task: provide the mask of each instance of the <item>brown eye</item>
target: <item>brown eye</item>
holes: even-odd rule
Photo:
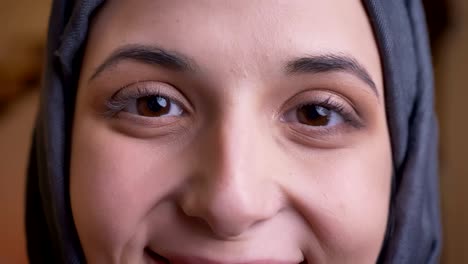
[[[182,114],[183,112],[182,108],[179,105],[169,98],[159,95],[152,95],[150,96],[146,96],[136,99],[136,111],[138,115],[149,117],[174,116]]]
[[[313,105],[304,105],[297,109],[297,119],[300,123],[311,126],[326,126],[329,124],[331,117],[332,111],[321,106]]]
[[[319,105],[319,104],[310,103],[298,106],[294,108],[287,112],[283,118],[284,121],[295,123],[299,123],[307,126],[316,127],[327,127],[339,125],[345,122],[342,106],[332,105],[328,107]]]

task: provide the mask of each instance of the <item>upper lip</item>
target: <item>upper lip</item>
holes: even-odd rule
[[[263,259],[247,261],[235,262],[227,262],[214,260],[202,257],[196,256],[171,255],[166,255],[163,257],[169,264],[299,264],[308,263],[305,261],[300,262],[290,261],[284,261],[269,259]],[[150,250],[152,254],[149,255],[154,258],[155,258],[158,254],[151,250]]]

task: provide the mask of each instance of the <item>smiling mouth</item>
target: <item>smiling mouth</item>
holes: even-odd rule
[[[151,264],[309,264],[306,259],[303,261],[298,263],[294,262],[281,261],[269,260],[262,260],[246,262],[236,263],[231,263],[215,261],[201,258],[197,257],[189,257],[175,256],[168,258],[166,258],[160,255],[148,248],[145,248],[145,253],[151,260]]]

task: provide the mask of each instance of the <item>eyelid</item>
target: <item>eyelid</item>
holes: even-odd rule
[[[278,114],[281,121],[284,114],[292,110],[297,109],[302,106],[312,104],[322,106],[334,111],[343,116],[344,120],[350,125],[356,128],[360,128],[365,126],[364,121],[357,110],[354,104],[350,100],[339,94],[333,91],[325,89],[311,89],[297,93],[288,100],[283,106]],[[310,128],[316,130],[320,129],[324,129],[324,127],[321,128],[317,127],[315,128]],[[344,109],[337,109],[342,108]]]
[[[161,82],[149,81],[141,81],[125,86],[121,88],[110,97],[106,102],[106,106],[107,110],[106,115],[111,116],[116,114],[124,109],[128,104],[130,100],[135,100],[142,97],[146,96],[150,96],[159,95],[167,98],[171,100],[175,103],[179,105],[185,112],[192,112],[193,108],[189,101],[185,97],[177,88],[169,84]]]

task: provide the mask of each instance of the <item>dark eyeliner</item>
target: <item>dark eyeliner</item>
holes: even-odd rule
[[[162,92],[160,88],[149,88],[138,83],[134,88],[131,84],[120,89],[105,102],[105,106],[106,110],[104,115],[108,117],[113,117],[126,108],[131,100],[136,100],[143,97],[148,96],[160,96],[168,99],[179,105],[186,112],[184,105],[177,99]]]
[[[320,100],[308,102],[299,105],[295,108],[298,109],[304,106],[313,105],[320,106],[335,112],[342,116],[343,119],[345,123],[351,125],[351,126],[356,128],[360,128],[364,127],[364,125],[362,121],[356,115],[353,110],[348,109],[343,103],[338,102],[338,101],[333,99],[332,96],[328,96],[325,100]]]

